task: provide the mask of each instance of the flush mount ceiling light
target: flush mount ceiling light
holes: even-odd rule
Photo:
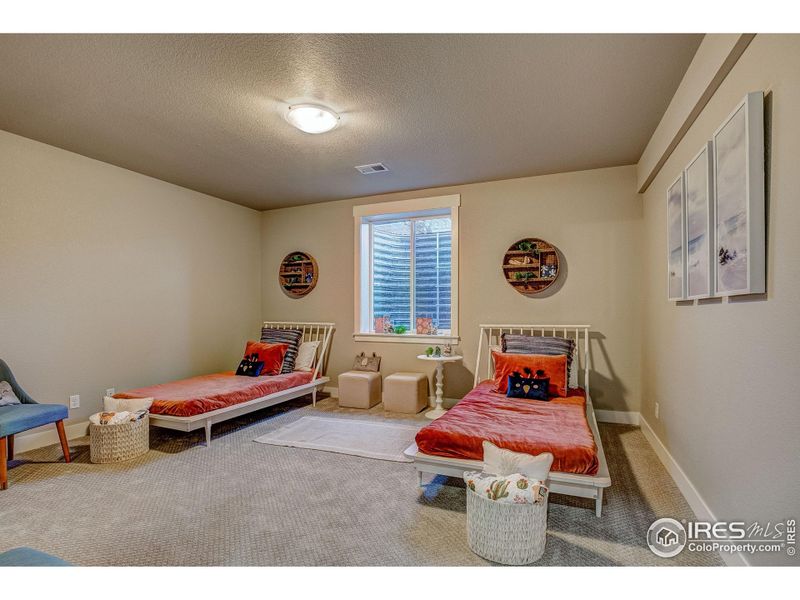
[[[286,115],[286,120],[295,127],[304,132],[312,134],[318,134],[330,131],[336,127],[339,123],[340,117],[332,110],[319,105],[309,104],[299,104],[290,106]]]

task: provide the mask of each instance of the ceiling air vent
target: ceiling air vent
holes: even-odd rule
[[[384,164],[380,163],[374,163],[372,164],[362,165],[354,167],[362,174],[365,175],[377,173],[387,172],[390,170]]]

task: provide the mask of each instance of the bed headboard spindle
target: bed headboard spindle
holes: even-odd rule
[[[479,383],[481,370],[485,353],[486,367],[486,379],[492,378],[494,369],[491,351],[501,345],[501,337],[503,333],[548,337],[561,337],[574,340],[576,349],[573,366],[583,371],[583,380],[582,384],[588,395],[590,388],[590,368],[589,335],[590,325],[506,324],[480,324],[474,382],[475,387]]]

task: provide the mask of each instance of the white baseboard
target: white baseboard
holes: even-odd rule
[[[15,435],[15,453],[20,453],[59,443],[59,440],[55,424],[47,426],[40,431]],[[67,424],[65,427],[66,436],[70,440],[88,435],[89,420],[77,423]]]
[[[685,498],[695,514],[698,520],[714,522],[717,520],[710,508],[701,496],[694,485],[644,418],[640,417],[639,421],[641,430]],[[720,553],[721,558],[729,566],[749,566],[749,563],[744,555],[740,553]]]
[[[620,424],[639,425],[640,421],[640,413],[633,411],[621,411],[613,410],[595,409],[595,414],[596,418],[599,422]]]

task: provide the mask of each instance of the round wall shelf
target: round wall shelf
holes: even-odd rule
[[[526,238],[516,242],[510,246],[504,256],[502,268],[505,279],[515,290],[524,295],[534,295],[543,291],[555,282],[559,274],[559,262],[557,249],[546,241],[536,238]]]
[[[316,261],[310,254],[300,251],[296,251],[288,254],[282,261],[279,268],[279,283],[283,291],[291,298],[300,298],[305,296],[313,290],[318,280],[318,267]]]

